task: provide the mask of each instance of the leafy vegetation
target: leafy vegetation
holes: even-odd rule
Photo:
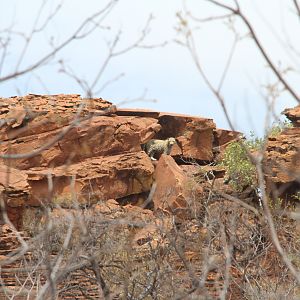
[[[256,168],[254,164],[250,161],[249,153],[254,153],[263,149],[265,143],[268,137],[275,137],[281,133],[284,129],[293,126],[289,121],[285,120],[286,121],[281,121],[274,124],[272,126],[268,131],[266,135],[262,138],[257,137],[253,132],[250,132],[250,138],[246,140],[242,141],[235,141],[229,144],[225,150],[223,159],[221,164],[226,167],[226,179],[233,188],[237,191],[241,191],[247,186],[251,186],[255,188],[257,184]]]
[[[255,166],[251,161],[248,155],[247,150],[247,146],[245,143],[237,142],[231,142],[227,147],[225,151],[222,163],[226,168],[226,179],[233,188],[238,191],[242,191],[244,187],[249,186],[256,186],[256,170]]]

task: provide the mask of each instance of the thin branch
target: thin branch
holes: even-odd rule
[[[41,14],[45,5],[46,5],[46,1],[44,0],[41,5],[36,15],[35,21],[34,21],[32,29],[28,37],[25,37],[25,41],[26,41],[24,46],[19,57],[19,59],[17,63],[15,68],[15,72],[17,72],[18,69],[24,58],[28,48],[34,35],[35,29],[39,20]]]
[[[218,85],[217,91],[220,93],[222,87],[227,74],[233,57],[233,55],[235,51],[238,40],[238,39],[236,36],[232,46],[231,50],[226,63],[222,76],[220,80],[219,87]]]
[[[91,23],[95,19],[109,10],[109,12],[118,0],[112,0],[108,5],[88,18],[77,28],[73,34],[58,46],[43,57],[31,65],[19,71],[16,71],[12,73],[2,77],[0,77],[0,82],[2,82],[18,77],[36,69],[44,64],[50,59],[74,40],[83,38],[87,35],[86,34],[82,34],[82,32],[87,25],[87,24]],[[94,29],[96,28],[95,26]]]
[[[232,122],[226,107],[224,98],[223,97],[217,89],[211,83],[203,69],[198,56],[196,47],[192,33],[188,28],[188,32],[186,36],[186,45],[191,54],[191,55],[198,70],[207,85],[212,92],[218,100],[220,104],[225,115],[227,121],[231,130],[235,130]]]
[[[300,274],[295,268],[291,261],[282,247],[277,234],[271,212],[270,210],[266,192],[265,187],[264,179],[264,175],[262,165],[260,161],[258,161],[256,165],[257,172],[258,176],[259,185],[261,192],[261,197],[264,209],[265,217],[267,220],[269,226],[268,226],[273,244],[277,250],[282,260],[285,264],[291,273],[295,278],[297,281],[299,285],[300,283]]]
[[[249,205],[243,201],[237,198],[227,194],[220,191],[214,191],[225,199],[233,202],[248,210],[249,210],[254,213],[257,217],[261,217],[261,215],[257,209],[250,205]]]
[[[287,90],[300,105],[300,98],[294,90],[285,79],[272,61],[270,57],[267,53],[263,47],[261,42],[258,38],[253,27],[248,19],[241,11],[239,7],[235,8],[226,5],[214,0],[205,0],[218,6],[231,11],[231,12],[240,17],[249,30],[254,41],[259,50],[274,73]]]
[[[297,0],[292,0],[296,9],[297,13],[300,19],[300,6]]]

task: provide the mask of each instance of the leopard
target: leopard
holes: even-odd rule
[[[172,148],[174,144],[177,144],[176,140],[174,137],[170,137],[166,139],[165,140],[153,139],[149,141],[144,145],[144,149],[146,153],[147,153],[151,160],[156,160],[163,154],[170,155],[171,151]]]

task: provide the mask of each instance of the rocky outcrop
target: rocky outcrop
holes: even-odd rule
[[[115,111],[115,109],[111,103],[100,98],[90,99],[83,99],[78,95],[53,95],[49,96],[29,94],[29,95],[22,97],[0,98],[0,114],[1,122],[0,135],[1,141],[17,137],[21,137],[35,135],[57,129],[67,125],[74,120],[74,117],[85,117],[107,111]]]
[[[110,156],[128,152],[136,152],[141,150],[140,146],[146,138],[152,135],[153,131],[158,127],[157,120],[150,118],[118,117],[97,116],[91,119],[79,123],[79,125],[72,129],[62,138],[59,141],[52,143],[56,138],[66,127],[24,137],[19,137],[9,141],[5,142],[0,145],[0,152],[4,154],[16,154],[29,153],[42,147],[49,142],[51,145],[39,154],[32,157],[27,157],[11,160],[2,160],[2,163],[8,163],[13,167],[20,169],[29,169],[35,167],[56,167],[68,163],[79,162],[87,158],[102,156]]]
[[[145,152],[138,152],[116,155],[105,157],[90,158],[78,163],[46,170],[36,168],[27,171],[28,178],[28,182],[31,188],[31,198],[27,205],[38,206],[45,204],[59,205],[63,207],[73,207],[76,203],[82,205],[90,205],[96,202],[111,199],[118,199],[129,195],[142,193],[150,190],[153,179],[154,168]],[[49,179],[52,183],[53,188],[49,192]]]
[[[111,103],[102,99],[81,99],[79,95],[55,95],[51,96],[30,95],[23,97],[1,98],[1,125],[0,135],[3,141],[0,147],[0,153],[7,155],[15,155],[14,159],[1,158],[2,165],[9,165],[13,175],[20,174],[19,183],[23,185],[19,190],[15,186],[14,197],[11,192],[5,203],[11,208],[27,205],[39,206],[43,203],[55,202],[68,207],[71,195],[70,181],[74,180],[74,188],[77,194],[77,201],[82,204],[92,203],[98,199],[117,199],[149,191],[153,180],[152,176],[154,171],[149,159],[141,150],[141,145],[153,138],[176,137],[178,144],[173,149],[171,154],[179,157],[204,161],[211,160],[215,125],[212,120],[182,115],[162,113],[146,110],[122,109],[116,110]],[[5,182],[7,173],[2,176]]]
[[[30,198],[31,192],[30,186],[28,182],[28,177],[26,173],[22,171],[2,165],[0,165],[0,201],[4,201],[8,207],[6,209],[7,215],[10,220],[17,228],[21,228],[23,209],[26,204]],[[0,215],[0,225],[4,222],[2,212]]]
[[[284,129],[280,134],[270,137],[267,144],[264,165],[266,175],[266,179],[268,191],[276,196],[285,199],[289,198],[300,190],[300,186],[299,182],[300,174],[299,168],[300,162],[300,123],[297,121],[300,120],[300,106],[295,107],[297,108],[284,110],[284,113],[293,123],[295,127],[289,127]]]
[[[229,143],[236,140],[240,137],[242,136],[241,132],[228,130],[218,128],[214,130],[215,139],[214,137],[214,146],[217,147],[225,146]]]
[[[187,218],[189,214],[188,208],[193,204],[194,196],[194,189],[197,185],[192,183],[192,178],[190,177],[179,167],[171,156],[162,155],[157,164],[155,172],[155,190],[153,196],[154,209],[168,212],[181,218]]]
[[[215,124],[212,119],[201,118],[184,115],[164,113],[161,113],[159,117],[159,124],[163,127],[158,136],[163,139],[171,136],[175,137],[181,149],[174,147],[171,153],[172,155],[181,156],[186,159],[190,159],[206,161],[211,161],[213,158],[213,152],[212,152],[214,137],[213,132],[215,128]]]
[[[19,207],[24,205],[28,200],[30,196],[30,187],[28,183],[28,177],[26,173],[22,171],[13,168],[9,168],[6,166],[0,165],[0,189],[1,197],[5,197],[7,204],[11,207]]]
[[[193,219],[192,210],[196,206],[204,211],[202,197],[207,191],[199,182],[213,180],[224,175],[224,169],[205,164],[215,161],[214,147],[224,147],[231,141],[237,138],[238,133],[224,130],[218,130],[211,119],[139,109],[118,109],[109,102],[102,99],[83,99],[76,95],[55,95],[51,96],[29,95],[25,97],[1,98],[0,109],[1,124],[0,129],[0,154],[8,156],[0,158],[0,187],[1,199],[5,203],[8,217],[17,228],[33,236],[42,231],[41,239],[32,239],[30,245],[32,251],[41,251],[37,256],[24,257],[28,268],[34,266],[32,278],[40,278],[38,284],[28,281],[22,268],[23,260],[16,259],[13,265],[6,265],[4,283],[15,294],[13,288],[28,284],[29,288],[45,284],[49,265],[61,262],[58,273],[71,266],[69,271],[57,278],[60,299],[99,299],[99,274],[107,276],[106,280],[120,293],[119,283],[125,278],[130,285],[137,277],[148,285],[148,276],[160,269],[161,265],[166,264],[166,270],[171,266],[176,279],[174,286],[185,278],[184,289],[191,284],[183,256],[197,264],[197,271],[200,275],[202,264],[197,253],[203,233]],[[175,136],[177,142],[170,155],[164,155],[156,162],[152,161],[142,149],[142,145],[153,138],[164,139]],[[1,219],[2,233],[0,241],[1,251],[0,264],[12,254],[14,246],[7,237],[7,232],[14,233],[14,229],[9,230],[2,225],[5,220]],[[176,248],[178,224],[187,228],[184,232],[188,237],[183,248]],[[79,252],[68,261],[68,249],[61,250],[62,244],[81,245],[74,250]],[[100,273],[93,269],[93,262],[86,258],[96,254],[102,259],[96,263],[102,268]],[[47,257],[45,265],[35,268],[40,253]],[[116,298],[123,298],[123,294],[117,294]],[[71,227],[70,239],[66,238]],[[57,253],[64,256],[58,259]]]
[[[300,128],[287,128],[280,134],[278,136],[269,138],[266,150],[266,169],[269,179],[275,183],[286,183],[296,181],[300,174],[298,167],[300,163],[300,155],[299,151],[300,147]]]

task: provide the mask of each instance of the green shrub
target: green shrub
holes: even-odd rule
[[[273,123],[272,127],[268,130],[267,137],[275,137],[279,135],[284,129],[293,127],[292,123],[288,120],[287,119],[283,121],[279,121],[275,123]]]
[[[253,152],[257,151],[262,150],[267,138],[276,136],[280,134],[284,129],[292,127],[292,124],[287,120],[274,123],[267,133],[263,138],[256,137],[254,133],[250,131],[250,139],[244,141],[234,142],[230,143],[225,150],[223,159],[221,163],[226,169],[226,179],[233,188],[237,191],[241,191],[247,186],[257,187],[256,167],[251,161],[248,155],[248,152]]]
[[[238,191],[242,191],[246,186],[256,186],[256,168],[250,160],[247,153],[247,149],[249,148],[246,143],[242,144],[242,142],[231,142],[227,147],[224,153],[224,156],[222,161],[222,165],[224,165],[226,169],[226,176],[229,183],[234,189]]]

